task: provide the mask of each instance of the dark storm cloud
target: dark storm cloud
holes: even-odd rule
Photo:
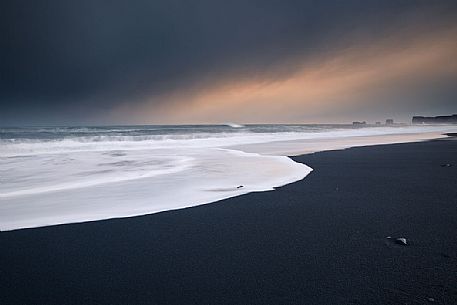
[[[211,0],[195,1],[160,0],[156,1],[96,1],[92,0],[16,1],[3,0],[0,5],[1,25],[0,100],[2,110],[0,118],[3,122],[27,121],[36,122],[58,122],[72,119],[77,122],[129,100],[132,104],[138,97],[165,92],[184,87],[237,75],[241,77],[252,77],[287,73],[293,66],[283,65],[283,70],[278,69],[279,64],[295,56],[312,58],[350,46],[348,40],[355,39],[368,43],[385,35],[401,26],[407,26],[409,18],[423,22],[427,27],[455,17],[456,6],[454,1],[253,1],[246,0],[224,1]]]

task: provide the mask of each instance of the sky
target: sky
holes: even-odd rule
[[[330,1],[290,0],[225,0],[139,0],[135,1],[103,0],[1,0],[0,8],[0,125],[196,124],[244,123],[341,123],[365,120],[371,122],[392,118],[409,123],[412,115],[439,115],[457,113],[457,1],[363,0]]]

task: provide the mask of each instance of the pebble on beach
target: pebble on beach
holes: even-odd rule
[[[390,236],[385,237],[390,240],[393,240],[396,244],[403,245],[407,245],[407,239],[403,237],[395,238],[393,238]]]

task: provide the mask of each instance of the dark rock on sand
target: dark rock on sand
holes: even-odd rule
[[[396,238],[395,241],[397,244],[402,245],[407,245],[407,241],[406,238]]]
[[[390,236],[386,237],[389,241],[398,245],[407,245],[407,239],[403,237],[395,238],[394,238]]]

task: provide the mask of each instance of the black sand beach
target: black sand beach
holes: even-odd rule
[[[270,192],[253,193],[203,206],[139,217],[22,230],[0,233],[0,304],[60,304],[357,304],[457,304],[457,140],[437,140],[428,142],[365,147],[300,156],[293,158],[312,167],[314,171],[305,179]],[[386,236],[407,238],[407,246],[393,244]]]

